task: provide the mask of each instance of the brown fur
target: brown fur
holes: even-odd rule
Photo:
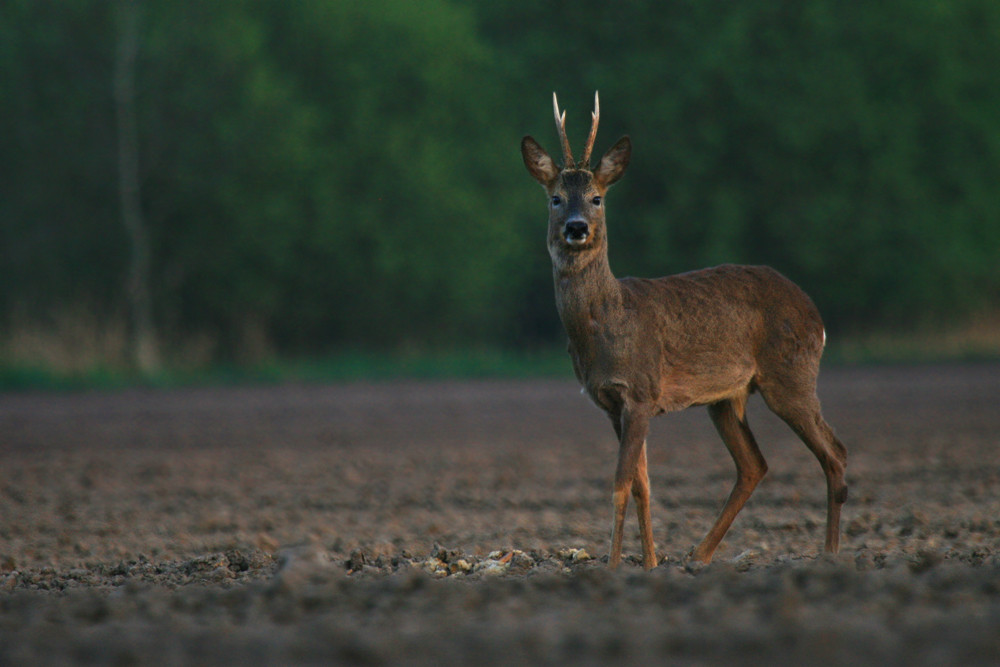
[[[615,511],[610,558],[612,568],[620,562],[623,521],[629,493],[636,499],[645,567],[656,566],[650,520],[648,475],[646,469],[646,438],[650,417],[695,405],[705,405],[737,466],[737,481],[718,519],[691,557],[709,563],[720,541],[767,468],[744,417],[748,394],[759,390],[770,409],[784,419],[819,459],[828,480],[828,516],[825,549],[834,553],[838,550],[840,508],[846,497],[844,478],[846,451],[822,417],[815,389],[825,335],[820,315],[809,297],[791,281],[769,267],[726,265],[657,279],[615,278],[608,263],[604,197],[609,187],[622,176],[631,155],[631,142],[624,136],[605,154],[595,171],[572,168],[561,170],[533,138],[524,137],[521,151],[527,169],[550,196],[548,247],[552,259],[557,308],[569,338],[569,350],[575,373],[591,399],[609,415],[620,443],[613,498]],[[568,240],[569,222],[587,227],[586,239],[575,243]]]

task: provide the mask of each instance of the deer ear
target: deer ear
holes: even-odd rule
[[[521,146],[522,158],[528,171],[543,187],[548,188],[556,181],[559,172],[553,160],[541,146],[531,136],[526,136],[522,139]]]
[[[631,144],[629,136],[623,136],[605,153],[594,173],[595,180],[600,187],[606,188],[620,179],[629,163],[631,154]]]

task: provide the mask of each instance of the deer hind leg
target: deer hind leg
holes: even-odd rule
[[[704,563],[710,562],[715,551],[737,515],[752,494],[757,485],[767,472],[767,465],[750,430],[745,417],[746,396],[734,399],[728,399],[709,406],[709,413],[734,461],[737,469],[737,478],[733,488],[721,512],[707,535],[692,553],[692,559]]]
[[[646,451],[646,436],[648,432],[648,418],[634,418],[626,414],[618,418],[611,416],[620,442],[618,463],[616,471],[613,498],[614,514],[609,567],[614,568],[620,564],[621,557],[625,517],[630,493],[635,499],[644,559],[644,568],[649,569],[656,566],[656,559],[651,524],[650,498]]]
[[[839,549],[840,523],[841,509],[848,495],[848,488],[845,481],[846,460],[847,454],[846,449],[822,416],[819,401],[814,391],[810,391],[807,395],[796,400],[784,400],[780,393],[776,396],[772,393],[764,393],[765,400],[770,408],[787,423],[818,459],[825,475],[827,484],[827,526],[825,540],[825,551],[829,553],[837,553]]]

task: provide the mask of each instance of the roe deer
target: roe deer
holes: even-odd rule
[[[704,404],[736,465],[737,480],[715,524],[689,556],[707,564],[735,518],[768,468],[747,424],[745,408],[750,394],[759,390],[769,408],[786,422],[820,461],[827,482],[826,552],[838,551],[840,512],[848,494],[845,479],[846,450],[822,417],[815,387],[826,334],[819,314],[811,299],[796,285],[770,267],[726,265],[656,279],[616,278],[609,268],[604,197],[610,186],[621,178],[631,158],[631,141],[626,135],[617,141],[591,170],[589,163],[599,119],[599,101],[596,94],[591,128],[581,161],[575,163],[554,93],[553,103],[564,160],[561,169],[531,136],[522,138],[521,153],[529,173],[545,188],[549,198],[548,248],[553,264],[556,304],[567,335],[574,371],[588,396],[609,415],[620,444],[613,493],[614,516],[609,564],[612,569],[620,564],[624,521],[629,493],[635,498],[645,568],[657,565],[651,527],[646,441],[651,416]]]

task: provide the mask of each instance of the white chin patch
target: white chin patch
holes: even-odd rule
[[[587,234],[586,236],[574,238],[566,238],[566,243],[571,246],[576,246],[585,244],[589,237]]]

